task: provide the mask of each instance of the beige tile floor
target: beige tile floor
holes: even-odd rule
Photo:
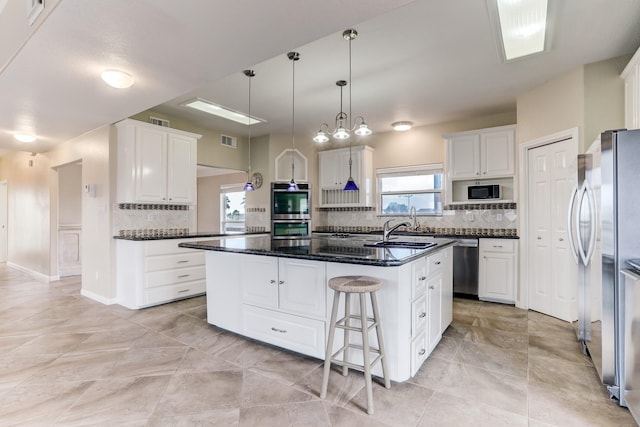
[[[100,304],[79,295],[80,279],[68,279],[48,284],[37,282],[21,272],[0,266],[0,425],[42,426],[190,426],[194,425],[291,426],[628,426],[635,425],[627,410],[609,401],[589,359],[583,356],[569,324],[543,315],[496,304],[459,300],[454,301],[455,318],[438,347],[413,379],[387,390],[378,384],[374,386],[376,412],[372,417],[365,414],[366,397],[361,373],[352,373],[345,378],[333,371],[327,399],[318,399],[322,370],[321,362],[247,340],[207,324],[204,296],[139,311]]]

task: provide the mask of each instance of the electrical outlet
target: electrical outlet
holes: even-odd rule
[[[153,219],[153,214],[151,213],[150,212],[147,216],[147,220],[149,221],[153,221],[154,217]]]
[[[496,220],[498,221],[502,221],[503,217],[504,216],[500,213],[499,212],[496,216]]]
[[[471,222],[474,221],[474,215],[472,213],[468,213],[467,216],[467,220]]]

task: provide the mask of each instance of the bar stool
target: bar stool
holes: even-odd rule
[[[381,284],[378,279],[367,276],[339,276],[330,279],[328,283],[329,287],[334,290],[334,296],[329,333],[325,357],[322,388],[320,397],[325,398],[327,392],[331,362],[341,366],[345,377],[348,373],[348,368],[363,368],[367,395],[367,414],[373,414],[374,410],[372,391],[371,369],[377,362],[381,362],[385,388],[390,389],[390,381],[388,377],[386,359],[384,355],[384,348],[377,301],[375,292],[380,289]],[[333,344],[336,328],[344,329],[344,344],[338,351],[332,354]],[[363,365],[359,365],[349,362],[349,348],[361,349],[363,353]],[[360,315],[351,315],[350,310],[350,294],[359,294],[360,304]],[[349,343],[349,331],[362,332],[362,346]],[[337,320],[339,302],[341,293],[345,293],[345,312],[343,319]],[[376,329],[378,349],[369,346],[369,333],[372,328]],[[366,302],[366,294],[370,295],[373,312],[373,318],[367,317]],[[359,320],[359,326],[351,326],[351,319]],[[377,353],[376,357],[371,361],[371,352]],[[342,360],[335,359],[341,352],[343,355]]]

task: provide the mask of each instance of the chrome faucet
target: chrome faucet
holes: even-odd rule
[[[409,219],[412,220],[412,230],[417,232],[420,226],[417,221],[417,215],[415,206],[411,206],[410,212],[409,215]]]
[[[404,222],[397,224],[390,228],[389,229],[389,224],[394,220],[388,220],[384,223],[383,230],[383,242],[385,242],[389,241],[389,236],[397,229],[402,226],[408,227],[412,227],[410,222]]]

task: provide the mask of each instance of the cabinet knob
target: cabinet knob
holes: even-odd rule
[[[485,172],[482,173],[485,174],[486,174],[486,170]]]
[[[421,349],[418,353],[421,357],[423,355],[427,352],[426,351],[425,349]]]
[[[279,283],[279,285],[285,284],[283,283],[285,282],[281,280],[277,283]]]
[[[274,284],[277,282],[274,280],[270,280],[270,284]]]
[[[421,276],[417,279],[420,281],[422,281],[426,280],[426,276]]]
[[[427,317],[426,316],[426,312],[421,312],[423,313],[420,313],[418,317],[421,318]]]
[[[437,265],[440,265],[441,263],[441,261],[438,261],[433,264]]]
[[[537,240],[541,240],[543,239],[539,236],[538,235]]]
[[[476,175],[480,175],[479,171],[477,174],[476,172]]]
[[[432,290],[436,288],[434,287],[436,286],[433,285],[429,286],[429,289],[433,289]]]
[[[563,242],[561,241],[563,241],[565,240],[561,237],[560,236],[559,241]]]

